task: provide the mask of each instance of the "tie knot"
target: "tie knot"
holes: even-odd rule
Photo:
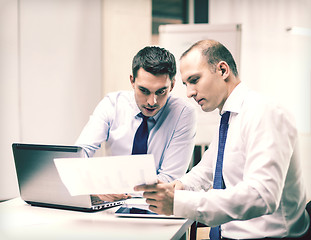
[[[228,111],[224,113],[221,117],[221,124],[228,124],[229,119],[230,115],[230,112]]]
[[[144,121],[148,120],[150,118],[142,114],[142,112],[140,112],[137,116],[141,117],[143,120]]]

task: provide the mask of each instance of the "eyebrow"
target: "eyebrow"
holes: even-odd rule
[[[139,89],[147,90],[150,91],[148,89],[142,86],[138,86]]]
[[[168,89],[168,86],[163,87],[161,88],[156,90],[155,92],[158,92],[159,91]],[[152,92],[150,90],[142,86],[138,86],[139,88],[143,90],[147,90],[148,92]]]

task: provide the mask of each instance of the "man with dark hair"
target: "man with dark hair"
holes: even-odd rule
[[[310,239],[310,219],[306,206],[306,191],[303,183],[300,164],[296,154],[297,131],[295,127],[293,117],[284,108],[270,100],[250,90],[240,81],[232,55],[221,43],[211,40],[203,40],[195,44],[181,56],[180,69],[183,83],[187,88],[187,96],[193,98],[200,105],[202,110],[208,112],[218,108],[221,118],[219,130],[199,164],[183,177],[171,183],[161,183],[150,185],[136,186],[134,190],[143,191],[150,209],[157,213],[169,215],[173,214],[195,220],[211,227],[210,236],[211,240],[222,239]]]
[[[140,50],[133,59],[132,66],[132,74],[129,78],[134,91],[121,91],[108,94],[97,106],[84,129],[75,144],[84,148],[89,157],[93,156],[96,150],[100,148],[102,143],[106,143],[107,151],[109,155],[127,155],[143,153],[153,154],[154,156],[158,179],[164,182],[169,182],[184,175],[189,165],[194,145],[194,141],[196,121],[195,109],[190,104],[183,100],[170,95],[175,83],[176,65],[174,56],[168,51],[162,48],[153,46],[149,46]],[[139,135],[145,135],[141,138]]]

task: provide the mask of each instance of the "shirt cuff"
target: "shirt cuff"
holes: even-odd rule
[[[174,194],[174,207],[173,211],[175,216],[183,217],[188,218],[194,220],[197,218],[196,213],[197,205],[199,201],[195,201],[195,199],[198,199],[199,192],[188,191],[184,190],[176,190]]]

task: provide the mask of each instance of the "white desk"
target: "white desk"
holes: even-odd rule
[[[97,212],[91,213],[30,206],[19,198],[0,203],[0,240],[35,240],[39,239],[52,240],[69,240],[73,239],[78,240],[89,240],[105,239],[109,240],[120,239],[127,239],[131,240],[148,239],[162,240],[169,239],[184,239],[188,238],[188,229],[194,221],[185,219],[157,219],[135,218],[122,218],[114,216],[114,212],[119,208],[117,207]]]

